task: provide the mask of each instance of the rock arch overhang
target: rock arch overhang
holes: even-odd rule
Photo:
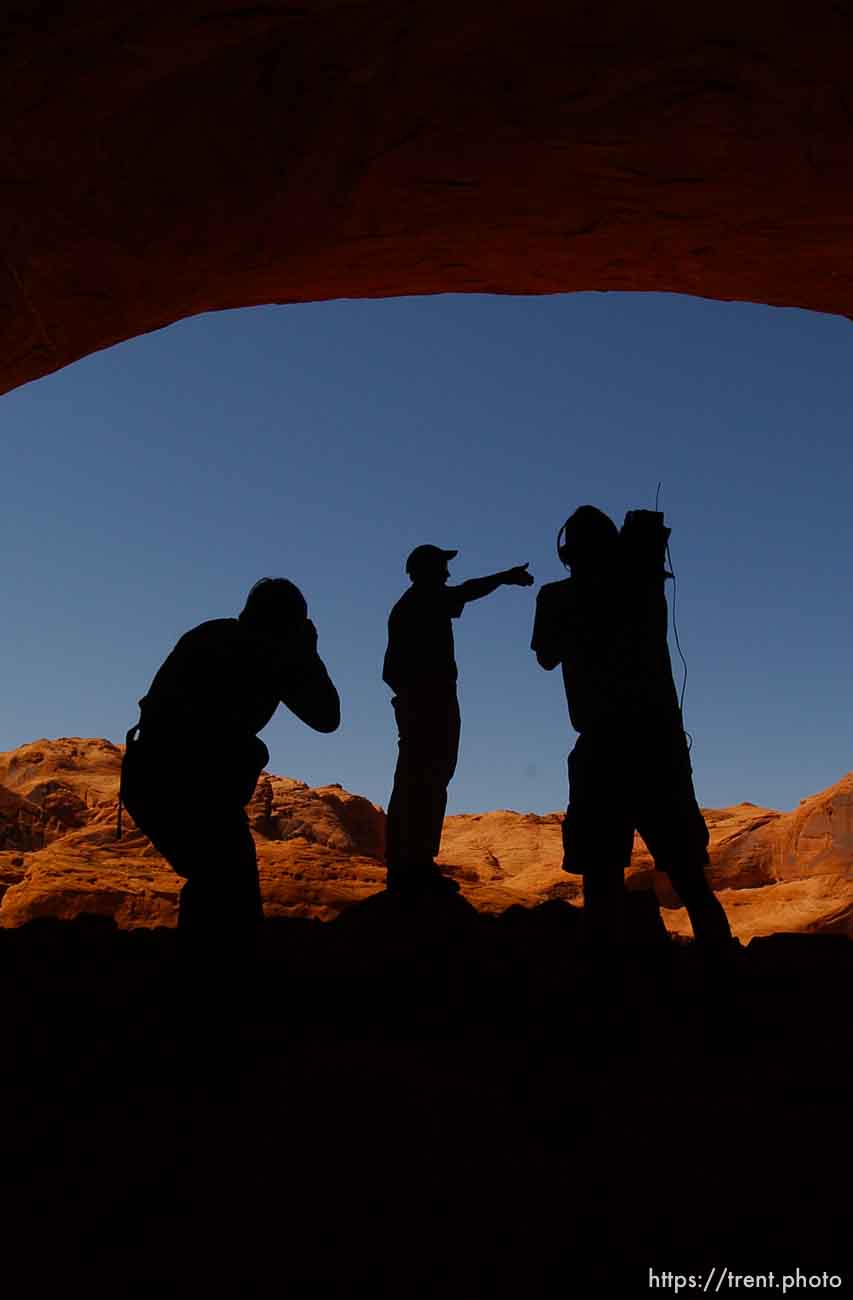
[[[0,192],[0,392],[47,373],[95,350],[197,312],[261,303],[454,291],[529,293],[581,290],[663,290],[853,314],[853,7],[817,0],[803,10],[761,0],[696,7],[679,1],[457,0],[240,4],[236,1],[71,0],[60,6],[25,1],[6,8],[0,22],[4,119]]]

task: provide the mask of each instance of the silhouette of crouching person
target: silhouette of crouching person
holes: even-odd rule
[[[269,751],[257,733],[267,725],[281,702],[312,729],[329,734],[340,726],[339,696],[318,653],[316,628],[309,619],[304,596],[294,584],[283,578],[264,578],[254,585],[238,618],[209,620],[183,635],[165,661],[140,704],[140,722],[129,732],[122,766],[121,799],[139,827],[185,883],[180,896],[178,927],[185,939],[202,946],[251,949],[263,916],[255,848],[246,811],[260,773],[269,761]]]

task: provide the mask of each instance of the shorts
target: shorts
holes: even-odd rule
[[[682,872],[692,873],[708,864],[709,832],[695,797],[689,753],[684,733],[679,729],[633,740],[611,734],[581,734],[568,760],[570,798],[563,827],[564,870],[583,875],[591,871],[611,870],[623,872],[630,864],[635,830],[641,835],[658,869],[667,873],[675,885]]]

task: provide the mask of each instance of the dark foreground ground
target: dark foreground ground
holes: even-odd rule
[[[638,928],[622,995],[598,996],[579,956],[578,914],[562,903],[482,918],[458,900],[415,913],[382,894],[328,924],[300,921],[268,922],[259,973],[244,993],[184,967],[174,931],[118,933],[102,921],[42,922],[0,934],[3,1030],[0,1294],[39,1297],[567,1296],[675,1294],[674,1287],[649,1287],[649,1272],[693,1274],[697,1295],[711,1269],[747,1273],[841,1273],[849,1295],[849,1025],[853,944],[835,937],[781,935],[752,942],[731,970],[708,971],[690,945],[671,945],[647,918]]]

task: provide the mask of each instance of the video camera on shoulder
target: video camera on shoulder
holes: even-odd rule
[[[664,574],[667,543],[671,532],[664,522],[663,512],[640,509],[627,512],[620,533],[620,542],[625,560],[634,567],[654,567]]]

